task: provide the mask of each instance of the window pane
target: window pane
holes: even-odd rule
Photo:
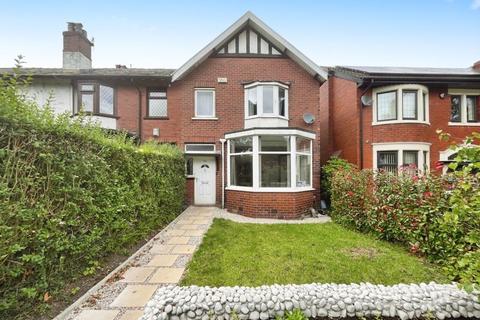
[[[191,152],[211,152],[215,151],[215,146],[212,144],[187,144],[186,147],[186,151]]]
[[[248,105],[248,116],[252,116],[257,115],[257,89],[256,87],[254,88],[247,89]]]
[[[285,152],[290,151],[290,137],[288,136],[261,136],[260,138],[259,136],[260,144],[260,151],[265,152],[263,151],[270,152]]]
[[[415,91],[403,91],[403,119],[417,119],[417,92]]]
[[[281,87],[279,87],[279,100],[279,115],[281,116],[285,116],[285,109],[286,105],[285,96],[285,89]]]
[[[148,116],[151,117],[167,117],[168,115],[168,106],[167,99],[149,99],[148,103],[149,105],[148,110],[149,112]]]
[[[213,111],[213,91],[198,91],[196,92],[197,96],[197,116],[214,116]]]
[[[424,172],[427,172],[428,168],[428,153],[427,151],[423,151],[423,168]]]
[[[113,115],[114,113],[114,89],[110,87],[101,85],[100,84],[99,104],[100,102],[99,111],[100,113],[105,114]]]
[[[298,137],[296,139],[296,146],[297,152],[308,153],[310,153],[310,142],[311,140],[309,139]]]
[[[80,90],[83,91],[94,91],[94,85],[88,84],[83,84],[85,85],[81,85]]]
[[[252,185],[253,177],[252,173],[253,169],[252,162],[252,155],[235,155],[230,157],[230,181],[231,185],[238,186],[244,186],[251,187]]]
[[[93,94],[81,94],[81,110],[85,112],[93,112],[94,96]]]
[[[230,153],[239,153],[252,152],[252,137],[241,137],[243,138],[239,138],[230,140]]]
[[[186,175],[193,175],[193,158],[187,158],[186,163]]]
[[[476,122],[477,120],[477,115],[476,96],[468,96],[466,97],[467,117],[467,121],[472,122]]]
[[[311,157],[306,155],[297,155],[296,158],[296,186],[299,187],[306,187],[311,185],[310,176],[311,161]]]
[[[377,153],[377,167],[378,169],[382,169],[388,172],[397,173],[398,165],[398,152],[396,151],[381,151]]]
[[[450,121],[453,122],[461,122],[461,97],[460,95],[456,95],[451,97],[451,114]]]
[[[417,166],[418,164],[418,160],[417,162],[418,156],[418,152],[416,151],[404,151],[403,156],[403,165],[413,165]]]
[[[165,98],[166,96],[166,92],[164,91],[149,91],[149,97],[156,98]]]
[[[379,121],[390,120],[395,120],[397,116],[396,115],[396,91],[391,91],[393,92],[389,92],[381,93],[377,94],[377,118]]]
[[[273,105],[273,86],[263,86],[263,113],[271,114],[274,112]]]
[[[260,163],[261,187],[290,187],[290,154],[260,154]]]
[[[423,119],[421,120],[425,121],[427,120],[426,116],[427,108],[427,99],[428,97],[426,93],[424,93],[423,96]]]

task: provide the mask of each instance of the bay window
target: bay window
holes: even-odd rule
[[[430,143],[414,142],[399,142],[397,143],[376,143],[372,144],[373,150],[374,169],[395,173],[400,169],[404,172],[415,174],[419,172],[422,173],[428,172],[430,159],[429,153],[430,153]]]
[[[229,180],[228,185],[233,189],[247,187],[252,190],[259,191],[288,191],[303,190],[312,186],[312,141],[314,134],[296,130],[281,130],[278,134],[271,130],[256,129],[239,133],[227,134],[228,148],[228,172]]]
[[[277,82],[255,82],[245,86],[245,114],[246,118],[257,117],[288,117],[288,86]]]
[[[422,85],[409,84],[407,85],[399,85],[375,88],[373,91],[374,100],[373,107],[373,124],[397,123],[406,122],[428,123],[429,117],[428,88]]]

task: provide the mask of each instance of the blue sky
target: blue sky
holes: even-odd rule
[[[480,59],[480,0],[385,0],[372,1],[345,0],[329,1],[299,0],[295,1],[275,0],[212,1],[208,0],[186,1],[182,0],[168,1],[86,1],[16,1],[0,0],[1,7],[0,16],[0,67],[11,66],[15,57],[19,54],[25,55],[28,67],[61,67],[62,53],[62,41],[61,32],[66,29],[66,21],[82,22],[90,37],[94,37],[93,67],[112,67],[116,64],[139,67],[177,68],[242,15],[245,11],[250,10],[319,65],[378,65],[403,66],[465,67]]]

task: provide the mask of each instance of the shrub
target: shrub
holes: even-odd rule
[[[345,169],[347,170],[352,169],[356,166],[343,159],[334,156],[328,160],[326,164],[322,167],[321,172],[321,185],[322,199],[326,201],[330,206],[331,198],[331,181],[333,176],[337,171]]]
[[[444,177],[439,175],[413,176],[409,174],[393,174],[385,172],[378,172],[374,174],[370,170],[342,169],[335,173],[332,180],[332,218],[337,222],[364,232],[372,233],[382,239],[406,244],[413,253],[423,254],[431,261],[442,265],[452,280],[467,283],[480,283],[480,148],[473,146],[473,141],[480,138],[480,134],[474,133],[472,137],[467,138],[465,147],[460,149],[453,163],[449,165],[453,172]]]
[[[117,135],[108,134],[85,118],[72,119],[67,115],[55,116],[48,106],[38,107],[21,93],[19,85],[28,85],[28,81],[15,77],[4,77],[0,81],[0,302],[0,318],[23,318],[33,309],[37,311],[46,307],[45,302],[56,298],[64,284],[81,275],[92,275],[99,266],[99,261],[103,256],[119,251],[145,237],[169,222],[181,211],[184,192],[184,163],[182,154],[176,147],[151,143],[138,147],[123,134]]]

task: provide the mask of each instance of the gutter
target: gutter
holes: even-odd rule
[[[374,80],[372,79],[365,89],[361,92],[359,100],[359,104],[360,108],[359,113],[359,142],[360,162],[360,169],[363,169],[364,165],[364,157],[363,136],[363,131],[364,133],[363,126],[363,105],[361,99],[362,96],[373,86]]]

